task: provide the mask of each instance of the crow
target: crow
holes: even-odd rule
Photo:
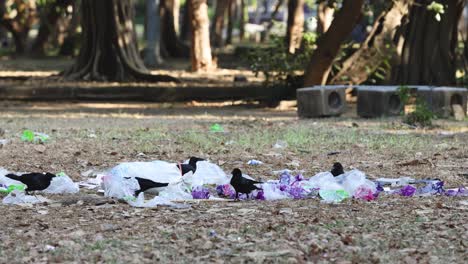
[[[166,187],[170,184],[168,183],[163,183],[155,182],[151,180],[138,177],[135,177],[136,181],[137,180],[140,187],[140,189],[135,191],[135,195],[137,198],[139,194],[153,188],[157,188]]]
[[[238,197],[239,193],[243,193],[247,194],[247,197],[254,190],[263,190],[254,185],[263,183],[243,177],[242,174],[241,170],[237,168],[235,168],[232,172],[232,177],[230,183],[232,185],[236,192],[236,200],[240,199]]]
[[[337,176],[342,175],[340,174],[344,174],[344,170],[342,164],[338,162],[337,162],[335,163],[334,163],[331,171],[329,171],[333,174],[332,175],[336,177]]]
[[[8,174],[4,176],[14,180],[19,181],[26,185],[27,187],[25,190],[26,194],[29,194],[29,192],[34,191],[40,191],[44,190],[50,186],[52,179],[57,176],[56,175],[49,173],[30,173],[26,174],[23,174],[20,176],[13,174]]]
[[[190,171],[192,171],[192,173],[196,173],[195,172],[197,168],[196,163],[199,161],[204,161],[204,159],[195,157],[191,157],[188,164],[180,164],[180,170],[181,168],[182,175],[184,175]]]

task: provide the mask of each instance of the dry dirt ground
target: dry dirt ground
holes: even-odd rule
[[[429,197],[421,198],[383,196],[372,202],[349,200],[340,204],[325,204],[316,199],[301,200],[225,202],[194,202],[190,209],[174,209],[163,207],[152,209],[137,209],[120,202],[106,199],[92,191],[82,190],[78,195],[48,196],[52,201],[48,204],[29,206],[0,206],[0,263],[98,262],[103,263],[183,263],[194,262],[341,263],[465,263],[468,258],[468,198]],[[212,104],[149,104],[43,103],[1,102],[0,107],[1,137],[10,141],[0,149],[0,166],[12,171],[64,171],[77,181],[84,179],[83,172],[90,170],[104,170],[124,161],[155,160],[181,161],[192,155],[208,158],[228,171],[237,166],[254,177],[265,179],[275,177],[271,171],[287,168],[304,170],[304,175],[309,176],[328,169],[334,161],[341,161],[347,169],[357,168],[367,173],[370,178],[387,177],[441,178],[449,186],[468,185],[468,122],[437,121],[438,128],[430,130],[413,130],[401,125],[398,118],[373,120],[356,119],[352,114],[341,118],[298,120],[293,109],[285,103],[279,109],[267,109],[234,103]],[[43,145],[22,142],[19,137],[25,128],[51,135],[50,141]],[[218,122],[224,127],[225,133],[209,133],[209,126]],[[264,161],[265,165],[252,167],[245,164],[251,158]],[[288,143],[285,149],[277,149],[272,147],[278,140]]]

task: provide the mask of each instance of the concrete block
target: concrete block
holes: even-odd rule
[[[467,109],[467,99],[468,91],[466,88],[446,87],[423,87],[419,86],[417,89],[417,95],[425,101],[432,112],[441,117],[448,117],[454,115],[454,106],[456,110],[457,109],[461,108],[466,115]]]
[[[316,117],[337,116],[341,115],[344,111],[346,107],[346,89],[349,86],[338,86],[317,86],[305,88],[298,89],[297,91],[298,113],[299,117],[305,118]]]
[[[375,117],[392,116],[396,116],[400,114],[404,109],[404,105],[401,101],[397,92],[399,86],[357,86],[357,111],[359,116],[369,118]]]

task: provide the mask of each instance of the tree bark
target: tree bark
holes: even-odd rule
[[[399,65],[394,68],[393,83],[417,85],[454,85],[456,82],[456,57],[455,50],[458,38],[457,33],[459,20],[466,4],[466,0],[439,0],[438,2],[444,5],[445,9],[445,13],[441,15],[441,21],[436,21],[434,11],[427,10],[427,6],[433,1],[425,0],[415,0],[410,9],[409,20],[404,33],[404,41],[403,52]]]
[[[309,64],[306,69],[304,78],[304,84],[307,86],[327,84],[326,83],[332,64],[340,49],[341,45],[350,34],[361,16],[361,11],[364,4],[364,0],[344,0],[341,9],[336,15],[328,31],[319,38],[317,45],[318,47],[313,54]]]
[[[144,61],[146,65],[150,67],[154,67],[164,63],[160,53],[161,27],[159,11],[159,0],[146,0],[146,39],[147,43],[144,52]]]
[[[190,7],[191,30],[192,34],[191,53],[192,71],[208,71],[213,69],[214,67],[212,60],[210,43],[209,30],[208,8],[206,0],[188,0]]]
[[[358,50],[345,60],[341,69],[332,79],[330,83],[339,84],[337,83],[359,84],[367,80],[370,75],[386,60],[390,63],[393,58],[397,56],[398,50],[398,44],[394,41],[397,35],[399,27],[403,18],[408,12],[408,0],[406,0],[388,2],[387,8],[376,20],[370,33]]]
[[[68,70],[63,73],[64,78],[74,80],[111,81],[137,81],[141,80],[158,82],[159,81],[178,81],[175,78],[164,75],[151,75],[144,65],[139,55],[134,27],[133,19],[134,13],[132,0],[83,0],[81,8],[82,12],[82,47],[74,65]]]
[[[233,33],[234,23],[236,19],[237,3],[237,1],[235,0],[229,0],[228,13],[228,22],[227,29],[226,44],[232,44],[232,37]]]
[[[179,38],[177,34],[179,22],[177,21],[179,16],[178,11],[179,13],[179,0],[161,0],[160,4],[161,8],[161,36],[163,44],[163,50],[167,52],[167,55],[172,57],[179,58],[184,58],[188,57],[190,52],[189,47],[184,44]]]
[[[288,5],[288,10],[287,31],[286,40],[289,53],[295,53],[296,49],[299,49],[301,45],[303,29],[304,29],[304,0],[289,0]]]
[[[213,46],[217,47],[221,47],[224,46],[223,31],[224,31],[225,21],[226,12],[228,9],[231,0],[217,0],[216,3],[214,19],[212,28],[213,36]]]
[[[74,1],[73,3],[72,1],[73,11],[72,15],[67,31],[66,36],[60,48],[59,55],[64,56],[73,56],[78,42],[79,42],[79,35],[77,31],[78,28],[80,24],[81,19],[79,9],[80,11],[80,5],[81,1]]]
[[[247,0],[240,0],[240,21],[239,26],[240,30],[239,31],[239,37],[241,41],[244,40],[245,36],[245,13],[246,9],[245,2]]]
[[[335,9],[334,8],[334,1],[332,0],[324,0],[317,3],[317,33],[320,34],[327,32],[332,22],[334,14]]]

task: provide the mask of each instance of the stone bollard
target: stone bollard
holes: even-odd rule
[[[357,86],[357,92],[358,96],[357,103],[357,112],[359,116],[367,118],[390,116],[395,116],[399,115],[404,109],[404,105],[401,101],[399,96],[397,92],[399,86]]]
[[[297,95],[298,113],[299,117],[304,118],[318,117],[337,116],[341,115],[344,111],[346,107],[346,88],[349,86],[316,86],[305,88],[297,89]]]
[[[467,97],[468,91],[466,88],[446,87],[429,87],[417,86],[417,95],[425,101],[432,112],[438,116],[443,117],[448,117],[452,115],[458,119],[462,119],[465,117],[467,110]]]

